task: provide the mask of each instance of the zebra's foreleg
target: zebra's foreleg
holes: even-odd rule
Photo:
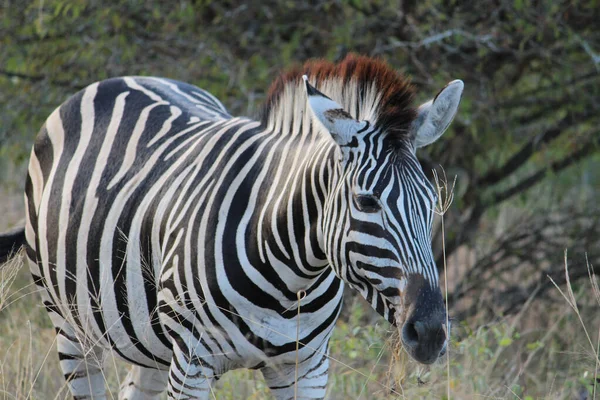
[[[167,386],[168,372],[156,369],[151,369],[133,365],[129,371],[127,376],[121,385],[119,396],[119,400],[134,400],[157,399]]]
[[[193,345],[195,340],[189,341],[185,341],[179,338],[172,341],[173,345],[173,356],[169,372],[168,381],[168,395],[169,399],[189,399],[208,400],[212,389],[211,386],[214,379],[214,370],[201,361],[197,356]]]
[[[290,365],[270,367],[266,367],[261,370],[268,386],[277,400],[304,399],[321,399],[325,398],[328,377],[329,359],[326,351],[323,353],[317,353],[312,357],[296,365]]]

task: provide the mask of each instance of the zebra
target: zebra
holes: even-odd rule
[[[210,92],[175,80],[151,77],[124,77],[95,82],[67,100],[48,117],[33,145],[25,186],[26,226],[1,237],[0,250],[24,243],[32,275],[56,331],[59,363],[74,399],[106,399],[103,366],[111,351],[132,366],[120,389],[120,399],[158,398],[165,389],[169,398],[209,399],[212,383],[227,371],[240,368],[259,369],[276,399],[316,399],[325,397],[329,364],[329,341],[341,308],[344,284],[356,290],[380,315],[398,329],[404,348],[416,361],[429,365],[445,354],[450,330],[430,242],[437,195],[416,158],[416,150],[439,139],[456,114],[464,86],[462,80],[451,81],[431,100],[418,107],[413,106],[416,89],[405,76],[380,59],[351,54],[338,63],[315,59],[283,73],[272,82],[260,118],[233,117]]]

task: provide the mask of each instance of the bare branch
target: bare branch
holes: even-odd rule
[[[496,205],[523,191],[527,190],[539,183],[550,172],[556,173],[578,162],[584,158],[598,151],[598,147],[600,144],[600,139],[597,138],[570,155],[543,168],[504,191],[496,194],[490,202],[484,204],[484,208]]]
[[[549,92],[564,91],[578,85],[588,83],[589,80],[599,79],[600,77],[597,71],[591,71],[591,72],[581,75],[567,81],[555,81],[548,85],[540,86],[525,92],[519,93],[514,97],[503,100],[495,101],[494,106],[509,109],[517,107],[529,106],[537,104],[542,100],[538,96]]]
[[[492,34],[476,35],[465,31],[461,29],[451,29],[437,33],[418,41],[409,42],[396,40],[392,38],[390,41],[391,43],[376,50],[376,53],[384,53],[394,49],[403,48],[417,49],[418,48],[425,47],[442,42],[443,40],[453,36],[461,36],[483,45],[495,52],[501,52],[501,49],[497,47],[493,41],[494,38]]]
[[[53,85],[71,88],[78,90],[83,89],[85,86],[78,85],[68,81],[54,80],[48,76],[42,75],[32,75],[4,70],[0,68],[0,75],[3,75],[9,78],[16,78],[26,80],[32,82],[39,82],[46,81]]]
[[[589,112],[573,112],[568,114],[553,127],[538,135],[537,135],[528,142],[503,165],[501,167],[492,170],[478,180],[479,187],[484,187],[493,185],[499,182],[514,172],[529,160],[529,159],[541,145],[547,144],[558,138],[562,134],[571,126],[589,117]]]

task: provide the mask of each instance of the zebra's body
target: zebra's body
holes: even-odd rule
[[[31,270],[57,331],[60,363],[75,398],[104,398],[101,368],[105,350],[112,350],[134,366],[123,386],[121,397],[130,399],[159,394],[168,380],[168,394],[174,398],[207,398],[212,378],[237,367],[260,368],[276,398],[292,398],[297,384],[298,398],[323,398],[327,381],[328,341],[340,310],[343,286],[338,276],[355,288],[389,321],[396,324],[425,311],[435,315],[435,340],[424,339],[431,332],[417,321],[403,339],[416,349],[413,355],[424,362],[436,360],[447,337],[439,338],[445,317],[429,242],[434,194],[418,165],[410,143],[390,149],[391,141],[374,126],[381,99],[361,87],[359,82],[325,79],[321,87],[354,113],[352,117],[307,84],[312,113],[306,109],[306,95],[299,81],[289,82],[263,121],[231,117],[220,102],[203,90],[179,82],[156,78],[126,77],[95,83],[67,101],[50,116],[33,146],[26,188],[26,233]],[[406,229],[391,217],[361,205],[348,206],[345,200],[369,203],[372,193],[394,204],[393,217],[419,220]],[[367,135],[363,141],[347,140],[348,132]],[[354,128],[354,118],[367,121]],[[412,130],[410,117],[402,126]],[[315,117],[331,132],[328,136]],[[432,139],[418,132],[423,142]]]

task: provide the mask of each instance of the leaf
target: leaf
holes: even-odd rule
[[[538,349],[544,347],[544,345],[542,342],[538,341],[534,342],[532,342],[527,344],[526,347],[528,350],[533,351]]]
[[[523,9],[524,5],[524,4],[523,0],[514,0],[514,8],[519,11]]]

